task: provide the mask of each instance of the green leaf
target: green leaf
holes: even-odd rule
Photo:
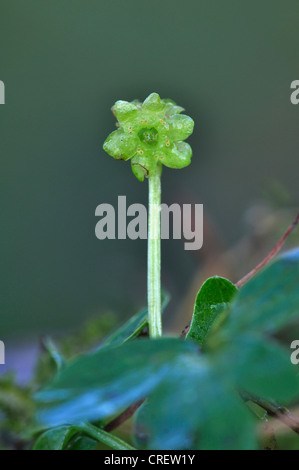
[[[221,328],[211,332],[207,340],[207,351],[216,358],[217,356],[220,367],[228,367],[233,380],[237,386],[264,398],[287,402],[298,394],[298,383],[296,377],[296,369],[291,363],[289,350],[282,347],[271,339],[270,334],[274,333],[298,316],[299,296],[299,250],[297,249],[285,254],[250,281],[243,288],[235,297],[229,309],[229,314]]]
[[[176,360],[181,355],[185,356],[198,350],[194,344],[175,339],[162,339],[158,340],[140,340],[127,343],[119,347],[108,346],[93,353],[81,357],[70,363],[60,371],[51,384],[36,395],[36,400],[42,407],[37,417],[46,425],[53,425],[72,424],[81,421],[87,421],[101,419],[111,416],[132,403],[149,395],[172,369]]]
[[[226,381],[225,373],[220,371],[210,362],[203,357],[198,357],[177,365],[171,376],[166,378],[153,395],[138,412],[135,422],[135,436],[136,444],[142,448],[159,450],[168,449],[193,450],[197,449],[208,450],[224,450],[255,449],[257,445],[254,429],[254,422],[249,412],[242,404],[240,398],[232,386]]]
[[[232,362],[233,366],[231,372],[233,376],[232,379],[236,384],[236,386],[254,395],[269,399],[273,399],[281,403],[287,403],[298,394],[298,380],[296,374],[296,368],[291,364],[289,351],[273,341],[264,339],[261,335],[252,333],[237,338],[228,345],[219,363],[224,365]]]
[[[97,447],[98,443],[97,441],[88,437],[84,436],[74,436],[69,442],[65,450],[80,451],[93,451]]]
[[[267,334],[276,332],[295,318],[299,316],[299,249],[295,249],[282,256],[250,281],[241,289],[232,304],[230,314],[223,333],[230,337],[239,335],[249,330],[262,332]]]
[[[110,447],[115,450],[129,450],[131,451],[136,449],[126,442],[116,436],[101,429],[89,423],[82,423],[80,427],[82,431],[86,433],[88,436],[102,443],[106,446]]]
[[[78,433],[78,428],[74,426],[62,426],[55,428],[51,429],[42,434],[38,439],[35,444],[33,450],[63,450],[74,435]]]
[[[209,278],[203,285],[198,293],[195,303],[192,320],[189,331],[186,337],[189,339],[193,339],[203,346],[207,336],[218,315],[227,308],[228,304],[232,299],[238,290],[231,282],[224,278],[216,276],[215,277]]]
[[[141,311],[132,317],[122,326],[110,335],[104,342],[104,346],[111,345],[116,345],[124,343],[133,339],[137,337],[142,331],[142,330],[148,326],[148,309],[146,308]],[[162,294],[162,313],[169,303],[170,297],[168,293],[165,290]]]
[[[134,450],[131,446],[117,437],[112,435],[97,427],[87,423],[81,423],[77,426],[62,426],[51,429],[42,434],[37,441],[33,449],[34,450],[65,450],[63,449],[71,450],[80,450],[78,447],[80,442],[81,446],[86,444],[90,445],[95,443],[94,438],[97,442],[101,442],[110,447],[117,450]],[[79,442],[72,439],[74,436],[81,439]],[[89,440],[81,434],[86,434],[92,441]],[[74,446],[75,441],[77,448],[75,449]],[[86,447],[84,450],[88,450]]]

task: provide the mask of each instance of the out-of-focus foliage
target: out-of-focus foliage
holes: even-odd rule
[[[15,383],[13,376],[3,377],[0,381],[0,446],[5,449],[74,450],[86,450],[98,448],[131,449],[131,446],[118,437],[104,431],[105,424],[126,407],[138,400],[148,397],[137,413],[135,419],[134,433],[124,437],[131,442],[134,437],[137,448],[162,449],[214,449],[299,448],[299,438],[289,433],[273,430],[268,415],[255,397],[284,406],[298,401],[299,395],[297,368],[290,363],[290,352],[277,339],[284,336],[285,329],[298,315],[299,295],[299,248],[287,253],[257,275],[239,291],[230,281],[218,277],[210,278],[204,283],[197,296],[191,326],[186,339],[164,338],[158,340],[138,339],[147,333],[147,310],[140,311],[112,334],[111,327],[117,323],[115,318],[94,319],[68,338],[53,342],[47,339],[42,342],[42,350],[34,379],[30,385],[22,387]],[[169,299],[166,293],[163,303],[164,308]],[[85,353],[90,347],[93,352]]]
[[[92,348],[98,347],[103,339],[117,324],[117,316],[109,313],[105,313],[87,321],[82,327],[71,333],[63,338],[58,339],[54,342],[48,338],[41,341],[41,349],[36,366],[34,376],[31,382],[26,386],[18,384],[13,374],[8,374],[0,378],[0,447],[4,449],[28,448],[32,443],[33,436],[40,430],[34,418],[35,404],[33,398],[34,391],[50,380],[64,365],[69,357],[73,357]],[[75,443],[79,448],[82,443],[79,438]]]
[[[29,429],[33,423],[34,405],[32,395],[33,391],[32,387],[20,387],[16,383],[13,375],[10,374],[0,378],[0,448],[5,449],[9,449],[22,448],[26,447],[28,443],[30,434]]]
[[[299,295],[299,249],[283,256],[251,280],[239,292],[226,280],[212,279],[202,288],[201,296],[207,300],[201,320],[197,305],[195,309],[197,328],[193,328],[192,341],[179,339],[140,340],[120,345],[105,346],[92,353],[80,357],[64,366],[50,384],[40,391],[35,397],[39,405],[38,419],[46,427],[89,421],[105,420],[137,400],[150,397],[137,413],[135,433],[136,443],[139,448],[161,449],[258,449],[257,418],[265,419],[265,412],[260,415],[242,403],[243,389],[251,396],[260,396],[265,400],[273,400],[286,405],[299,397],[297,368],[290,363],[290,353],[272,337],[298,315]],[[214,315],[218,305],[226,308],[226,314]],[[199,346],[203,344],[203,331],[205,338],[205,350],[199,354]]]

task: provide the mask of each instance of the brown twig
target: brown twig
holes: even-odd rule
[[[107,424],[104,428],[105,431],[110,432],[117,428],[121,425],[126,421],[131,418],[138,409],[142,404],[145,401],[142,399],[128,407],[127,409],[114,419],[108,423]]]
[[[252,395],[246,392],[241,392],[241,395],[244,401],[251,401],[259,406],[267,412],[269,416],[278,419],[291,429],[296,433],[299,434],[299,418],[292,413],[286,408],[280,406],[275,403],[267,401],[258,397]]]
[[[264,400],[259,400],[259,404],[266,412],[267,410],[268,415],[274,418],[277,418],[296,433],[299,434],[299,419],[292,413],[288,410],[288,409],[273,405],[263,401]]]
[[[183,338],[186,337],[186,336],[188,333],[190,329],[191,324],[191,320],[186,327],[184,329],[181,334],[182,339]]]
[[[240,280],[236,283],[236,287],[240,288],[253,277],[264,267],[278,254],[287,239],[299,222],[299,212],[297,216],[297,217],[287,230],[274,248],[264,260],[256,267]]]
[[[264,432],[263,436],[264,438],[264,442],[263,446],[265,451],[275,451],[279,450],[279,448],[277,440],[275,434],[275,430],[272,424],[270,423],[265,423],[263,427]]]

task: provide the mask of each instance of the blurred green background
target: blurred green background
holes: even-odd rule
[[[116,204],[118,195],[127,195],[128,204],[147,201],[147,183],[140,184],[131,174],[130,165],[115,161],[103,152],[102,143],[115,124],[110,108],[117,99],[143,99],[153,90],[185,107],[196,123],[194,135],[188,140],[194,149],[193,165],[182,171],[165,169],[163,175],[163,202],[203,203],[205,212],[216,222],[218,234],[226,247],[233,244],[247,231],[242,215],[251,204],[262,198],[268,186],[277,181],[286,188],[293,202],[298,201],[298,130],[299,108],[290,104],[290,83],[299,77],[298,1],[261,0],[152,0],[148,2],[140,0],[0,0],[0,78],[6,84],[6,105],[0,106],[1,198],[1,271],[0,275],[1,297],[0,334],[2,341],[13,335],[39,334],[75,326],[91,315],[110,310],[126,316],[146,301],[146,241],[98,241],[94,235],[96,206],[103,202]],[[185,252],[181,241],[163,242],[163,281],[177,303],[182,299],[197,266],[197,260],[192,252]]]

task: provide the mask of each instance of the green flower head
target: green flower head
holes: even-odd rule
[[[191,161],[192,151],[190,145],[184,142],[193,132],[194,122],[189,116],[182,114],[183,108],[179,107],[171,100],[163,99],[156,93],[151,93],[142,104],[136,100],[132,102],[122,101],[117,101],[112,110],[118,121],[118,129],[110,134],[106,140],[103,147],[108,154],[116,159],[123,160],[131,160],[132,170],[136,177],[141,181],[150,176],[162,164],[170,168],[180,169],[189,165]]]

